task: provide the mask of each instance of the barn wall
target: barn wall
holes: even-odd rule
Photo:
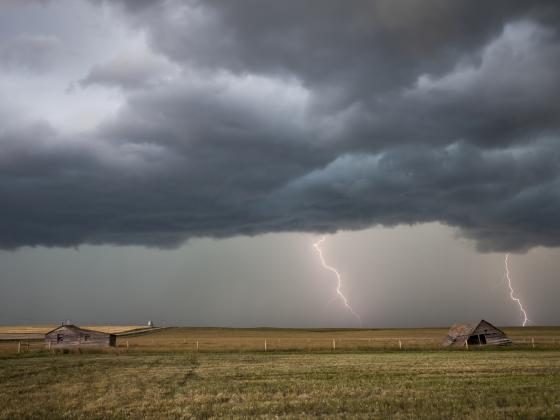
[[[457,346],[464,346],[466,341],[468,340],[469,335],[462,335],[456,337],[454,342],[450,345]]]
[[[45,335],[45,344],[51,348],[72,347],[106,347],[115,345],[115,336],[109,334],[98,332],[65,327],[61,327]],[[63,335],[63,341],[58,343],[58,335]]]
[[[463,346],[468,336],[459,336],[455,337],[448,335],[444,340],[442,343],[442,346]]]

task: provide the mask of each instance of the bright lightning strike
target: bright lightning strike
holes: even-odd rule
[[[337,283],[336,292],[339,298],[341,299],[345,306],[354,316],[359,322],[361,328],[362,322],[361,318],[354,310],[350,305],[348,300],[341,290],[342,286],[342,278],[339,272],[333,267],[328,265],[325,260],[322,250],[320,246],[326,239],[324,235],[323,237],[313,244],[313,246],[317,252],[321,261],[323,268],[334,273],[337,279]]]
[[[524,318],[523,321],[522,325],[525,326],[529,320],[527,316],[527,314],[519,298],[514,297],[514,291],[512,286],[510,277],[508,264],[509,254],[506,254],[505,259],[505,275],[510,291],[510,297],[513,301],[517,303]]]

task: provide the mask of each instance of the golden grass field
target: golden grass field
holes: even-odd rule
[[[403,350],[436,350],[441,348],[440,344],[447,332],[447,328],[385,329],[307,329],[253,328],[248,329],[168,327],[139,334],[127,334],[117,338],[117,347],[132,350],[171,351],[262,351],[277,351],[300,350],[308,351],[331,350],[366,350],[370,349]],[[560,327],[507,327],[503,329],[518,347],[528,347],[553,348],[560,347]],[[14,327],[1,327],[0,333],[30,333],[30,339],[0,340],[0,351],[15,351],[20,341],[26,350],[41,350],[44,346],[37,333],[49,332],[53,326],[34,326],[30,327],[16,326]],[[119,334],[146,330],[141,326],[114,326],[92,325],[83,328]]]
[[[16,326],[0,326],[0,334],[44,334],[59,326],[56,324],[46,324],[44,325],[22,326],[24,325]],[[141,328],[145,328],[145,326],[131,325],[83,325],[82,328],[94,330],[103,332],[116,334]]]
[[[441,349],[440,345],[447,332],[447,328],[387,329],[281,329],[268,328],[246,329],[210,328],[169,328],[146,334],[119,338],[117,342],[119,346],[132,348],[162,350],[196,350],[197,341],[199,351],[256,351],[265,349],[265,340],[267,351],[284,350],[331,350],[334,346],[336,350],[399,349]],[[514,327],[503,329],[518,346],[532,346],[533,341],[542,347],[560,347],[560,327]]]
[[[315,416],[323,418],[560,418],[560,328],[552,327],[504,328],[514,342],[513,346],[501,348],[442,349],[439,345],[447,330],[443,328],[419,329],[339,330],[185,328],[170,328],[137,335],[117,337],[118,348],[93,351],[48,352],[40,341],[33,341],[18,354],[14,341],[0,344],[0,419],[35,418],[212,418],[220,417],[301,418]],[[337,350],[331,347],[334,338]]]

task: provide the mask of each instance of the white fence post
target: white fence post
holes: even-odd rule
[[[267,349],[267,341],[265,338],[264,343],[264,350],[266,353]]]
[[[399,349],[402,349],[402,343],[400,339],[399,340]]]
[[[332,344],[333,350],[336,350],[336,341],[333,337]]]

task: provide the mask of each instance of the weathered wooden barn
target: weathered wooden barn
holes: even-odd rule
[[[94,347],[107,347],[116,345],[116,335],[80,328],[72,324],[68,325],[62,325],[51,331],[45,334],[45,345],[49,348],[60,348],[83,347],[93,348]]]
[[[465,344],[478,346],[487,345],[512,345],[511,341],[504,332],[485,320],[481,320],[480,322],[471,324],[454,324],[448,332],[442,344],[444,346],[465,346]]]

